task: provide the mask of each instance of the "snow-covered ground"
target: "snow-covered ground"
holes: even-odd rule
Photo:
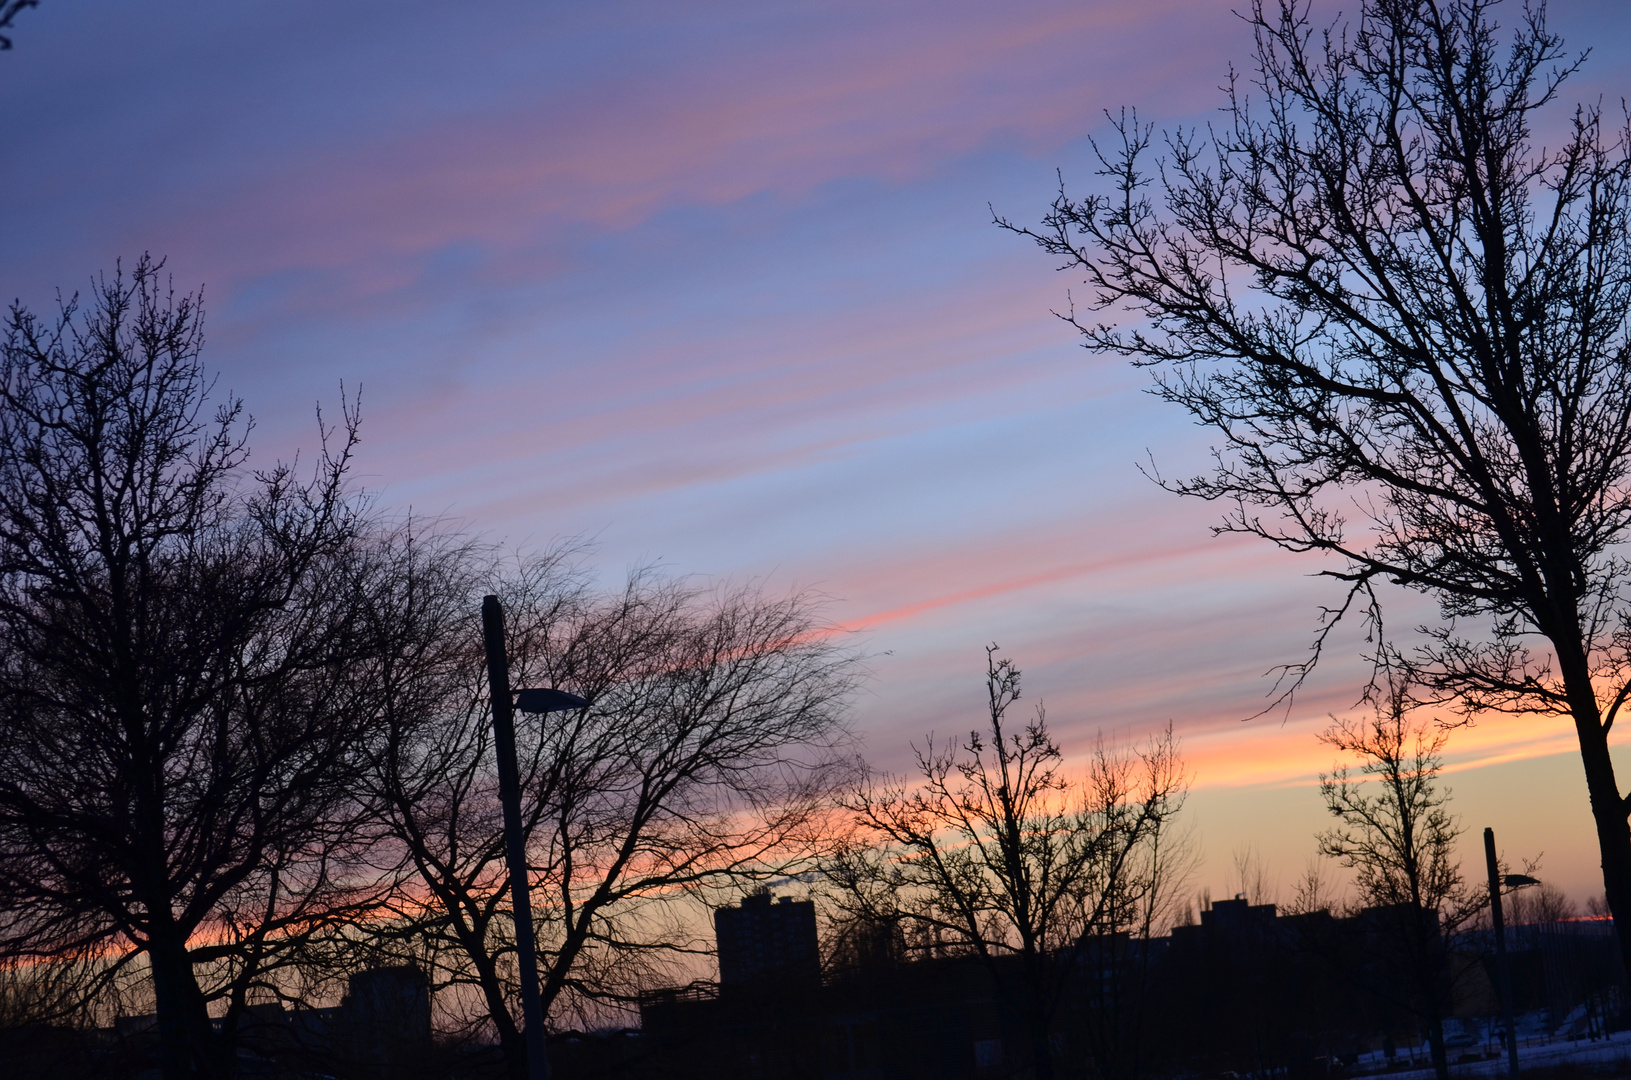
[[[1519,1047],[1519,1071],[1571,1062],[1583,1064],[1606,1064],[1619,1060],[1631,1061],[1631,1031],[1624,1031],[1598,1040],[1561,1038],[1546,1044]],[[1503,1052],[1497,1059],[1451,1065],[1451,1077],[1505,1077],[1509,1065]],[[1369,1074],[1386,1076],[1388,1080],[1428,1080],[1434,1075],[1430,1065],[1419,1068],[1382,1072],[1386,1065],[1379,1054],[1366,1054],[1359,1067],[1363,1071],[1368,1066],[1379,1071]]]

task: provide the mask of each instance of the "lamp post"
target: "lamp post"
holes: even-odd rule
[[[1510,974],[1506,946],[1501,898],[1502,877],[1499,873],[1492,827],[1485,827],[1484,838],[1490,900],[1496,944],[1498,979],[1505,1026],[1510,1080],[1519,1080],[1519,1071]],[[1526,875],[1512,874],[1505,876],[1504,883],[1509,889],[1539,884],[1537,879]]]
[[[512,699],[506,654],[503,610],[497,596],[487,594],[483,601],[482,614],[507,858],[512,894],[513,918],[522,995],[524,1031],[530,1080],[548,1080],[549,1071],[528,884],[528,871],[521,824],[519,782],[514,729],[514,709],[537,714],[588,706],[587,700],[553,689],[524,689]]]

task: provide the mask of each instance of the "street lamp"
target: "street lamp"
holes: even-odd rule
[[[482,614],[499,779],[499,792],[503,811],[506,854],[512,893],[513,918],[522,995],[525,1040],[530,1080],[548,1080],[549,1072],[528,885],[528,872],[521,825],[519,782],[513,718],[514,709],[533,714],[588,707],[589,701],[555,689],[524,689],[513,695],[510,686],[505,642],[503,609],[496,595],[486,595],[483,601]]]
[[[1488,884],[1496,944],[1499,987],[1506,1031],[1510,1080],[1518,1080],[1519,1072],[1511,984],[1504,931],[1504,922],[1501,899],[1501,888],[1515,889],[1540,884],[1539,880],[1524,874],[1508,874],[1504,878],[1499,874],[1493,830],[1487,827],[1483,830],[1488,876]]]

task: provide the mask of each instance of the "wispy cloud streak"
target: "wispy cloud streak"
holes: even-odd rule
[[[1131,741],[1170,720],[1188,746],[1198,783],[1220,792],[1302,783],[1329,763],[1312,735],[1327,714],[1350,708],[1364,673],[1351,639],[1290,717],[1240,723],[1263,705],[1269,667],[1300,658],[1324,590],[1313,563],[1208,534],[1213,508],[1166,499],[1134,467],[1149,454],[1173,474],[1206,467],[1205,436],[1143,394],[1141,376],[1081,350],[1053,318],[1072,284],[990,222],[991,207],[1024,221],[1041,215],[1062,169],[1075,190],[1095,182],[1085,140],[1122,104],[1164,123],[1204,123],[1249,40],[1228,5],[1206,0],[963,0],[540,4],[526,2],[213,5],[191,0],[92,3],[44,5],[0,72],[3,132],[0,291],[40,307],[119,255],[166,254],[180,288],[206,283],[211,358],[258,415],[258,461],[310,444],[312,402],[364,387],[363,474],[385,505],[444,515],[518,545],[569,533],[596,538],[607,567],[654,559],[679,571],[817,587],[832,596],[831,617],[873,652],[875,676],[856,713],[879,764],[898,765],[925,730],[959,730],[979,705],[980,647],[995,639],[1013,654],[1075,754],[1099,734]],[[1553,6],[1563,32],[1598,49],[1581,92],[1622,94],[1631,66],[1631,11],[1601,1]],[[1540,758],[1568,741],[1546,727],[1490,724],[1456,736],[1457,768]]]

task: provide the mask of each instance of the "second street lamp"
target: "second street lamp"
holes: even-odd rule
[[[1489,894],[1496,948],[1498,975],[1498,986],[1506,1032],[1506,1048],[1508,1059],[1508,1069],[1511,1080],[1518,1080],[1519,1068],[1511,982],[1506,946],[1501,890],[1503,884],[1509,890],[1540,884],[1537,878],[1521,874],[1500,875],[1494,837],[1492,828],[1485,827],[1484,834]]]
[[[513,916],[522,999],[528,1074],[531,1080],[549,1080],[535,938],[530,907],[528,868],[521,825],[519,779],[515,743],[514,710],[537,714],[588,707],[587,700],[555,689],[523,689],[512,697],[506,652],[503,609],[496,595],[486,595],[482,607],[484,638],[494,729],[500,796],[503,812],[506,855],[512,894]]]

